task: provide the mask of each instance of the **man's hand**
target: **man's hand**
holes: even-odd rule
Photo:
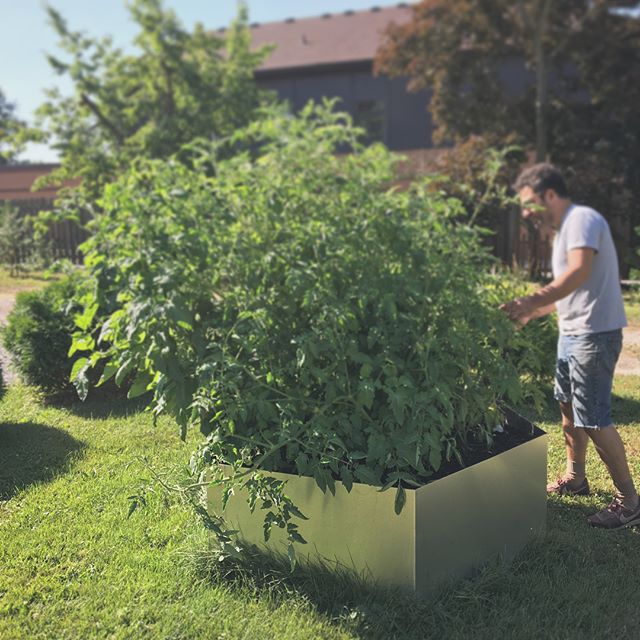
[[[509,317],[513,321],[519,326],[522,327],[526,325],[535,315],[537,307],[534,302],[530,297],[526,296],[526,297],[517,298],[500,306],[500,309],[504,311]]]

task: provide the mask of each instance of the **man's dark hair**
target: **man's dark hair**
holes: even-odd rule
[[[541,195],[548,189],[553,189],[559,197],[565,198],[569,197],[569,193],[563,177],[560,171],[554,166],[548,163],[538,163],[522,171],[518,177],[514,185],[514,190],[518,192],[525,187],[530,187],[537,195]]]

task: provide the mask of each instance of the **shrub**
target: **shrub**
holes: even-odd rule
[[[74,333],[78,330],[76,324],[83,309],[82,299],[91,286],[90,282],[82,272],[73,272],[64,276],[59,280],[38,291],[22,292],[17,295],[15,306],[9,314],[3,334],[4,345],[11,355],[16,368],[26,383],[40,388],[46,395],[74,394],[74,388],[70,380],[73,362],[69,355]]]
[[[496,282],[485,269],[490,259],[475,228],[461,223],[462,203],[421,186],[403,193],[390,187],[395,159],[382,145],[362,149],[345,117],[324,107],[308,107],[298,118],[277,114],[240,132],[230,142],[238,152],[231,159],[215,161],[215,178],[172,162],[142,162],[106,189],[92,237],[84,247],[87,265],[99,284],[94,299],[85,300],[86,319],[101,298],[118,301],[119,308],[102,323],[92,323],[76,342],[87,353],[73,366],[77,382],[84,387],[90,367],[106,361],[102,380],[135,372],[130,396],[153,390],[153,413],[169,412],[177,419],[183,434],[194,426],[208,436],[193,461],[193,473],[200,473],[212,462],[312,475],[321,489],[330,491],[338,480],[349,488],[354,481],[397,487],[397,509],[402,507],[405,487],[426,481],[450,458],[464,463],[465,452],[481,443],[486,450],[502,417],[501,403],[521,400],[523,389],[512,350],[525,333],[518,334],[496,303]],[[242,472],[245,484],[271,513],[266,523],[288,523],[291,542],[299,535],[288,520],[293,512],[276,484],[264,476]],[[98,350],[90,334],[99,326],[103,343]],[[335,152],[347,145],[355,152],[340,159]]]
[[[72,340],[71,336],[74,328],[73,318],[67,311],[66,307],[76,292],[76,281],[72,278],[65,278],[38,291],[18,293],[15,306],[9,314],[3,336],[5,346],[12,356],[16,368],[25,382],[38,387],[49,393],[66,391],[70,389],[69,377],[71,363],[67,356]]]

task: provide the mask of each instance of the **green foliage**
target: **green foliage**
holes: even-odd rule
[[[77,279],[67,277],[38,291],[22,292],[17,295],[16,303],[9,315],[3,334],[4,345],[11,354],[16,368],[26,383],[39,387],[49,393],[69,391],[70,387],[68,379],[71,368],[71,362],[67,356],[71,343],[71,337],[73,330],[73,317],[67,311],[67,306],[76,293]]]
[[[0,204],[0,263],[7,266],[11,277],[22,275],[29,271],[46,269],[52,265],[52,244],[39,220],[40,215],[34,216],[20,210],[20,206],[8,202]]]
[[[505,355],[515,366],[520,375],[520,380],[522,387],[522,406],[527,405],[535,408],[539,415],[545,405],[545,396],[552,381],[556,363],[558,332],[557,320],[555,314],[551,314],[531,321],[513,335]],[[531,294],[532,285],[506,270],[493,277],[493,284],[487,286],[486,290],[491,304],[499,305],[505,301]]]
[[[18,274],[25,260],[33,251],[35,246],[32,227],[28,217],[21,214],[17,207],[8,203],[1,203],[0,208],[0,263],[9,267],[10,275],[14,276]]]
[[[288,523],[293,512],[280,483],[269,484],[257,470],[284,470],[314,477],[320,489],[333,491],[336,480],[350,488],[353,482],[398,487],[398,509],[402,507],[403,488],[425,481],[451,459],[462,460],[470,446],[488,446],[501,419],[500,403],[521,401],[524,393],[516,366],[524,360],[512,356],[523,342],[497,305],[512,294],[500,290],[485,269],[490,259],[474,226],[458,223],[465,211],[461,202],[421,185],[405,193],[388,187],[394,173],[394,157],[382,146],[362,148],[347,118],[327,104],[307,107],[298,118],[276,110],[214,147],[214,157],[203,147],[203,162],[216,165],[215,177],[176,162],[140,161],[105,190],[91,236],[82,250],[97,288],[85,296],[72,349],[83,355],[74,364],[74,378],[84,396],[89,368],[105,366],[99,385],[113,377],[119,385],[130,375],[129,398],[151,390],[153,415],[169,413],[178,421],[184,438],[189,428],[199,429],[208,439],[192,459],[192,473],[202,480],[212,463],[225,462],[233,467],[235,480],[261,499],[270,523]],[[227,535],[221,523],[195,504],[207,525],[223,538]],[[115,308],[108,317],[95,317],[95,308]],[[347,145],[355,152],[339,158],[335,151]],[[294,525],[288,530],[290,542],[300,541]],[[236,154],[225,159],[232,145]]]
[[[20,148],[17,142],[18,133],[23,129],[24,125],[15,115],[15,106],[7,100],[2,90],[0,88],[0,166],[7,164],[13,161]]]
[[[86,329],[88,313],[97,314],[98,307],[83,309],[82,300],[92,285],[84,273],[72,272],[41,290],[18,293],[15,306],[9,314],[3,333],[4,345],[11,355],[16,368],[26,383],[38,387],[48,395],[54,396],[68,394],[74,390],[69,378],[73,370],[72,347],[73,335],[80,325]]]
[[[148,415],[106,402],[88,402],[71,410],[43,407],[32,390],[15,385],[0,404],[0,495],[14,496],[3,504],[0,520],[1,599],[0,634],[1,638],[89,638],[109,635],[117,640],[136,637],[152,640],[175,638],[274,638],[281,640],[401,639],[406,640],[490,640],[494,638],[561,638],[565,640],[638,636],[637,580],[620,580],[620,557],[632,576],[640,574],[637,528],[615,533],[594,532],[583,519],[605,505],[614,488],[606,468],[594,454],[588,457],[588,473],[594,495],[584,498],[558,497],[550,501],[546,536],[528,546],[514,563],[491,563],[473,578],[455,583],[422,603],[402,592],[374,588],[346,571],[329,566],[290,573],[285,562],[243,553],[244,562],[221,561],[188,512],[158,492],[148,495],[145,510],[128,518],[125,497],[136,491],[140,477],[147,475],[143,459],[168,477],[188,462],[188,449],[172,433],[173,421],[163,420],[154,428]],[[640,376],[615,376],[613,411],[627,449],[640,451]],[[557,408],[553,408],[541,426],[549,433],[549,479],[565,471],[565,446]],[[630,456],[631,475],[640,478],[640,457]],[[567,576],[575,579],[572,593],[566,593]],[[584,558],[597,559],[598,572]],[[570,606],[576,601],[592,603],[587,607]]]
[[[240,5],[238,18],[223,38],[208,32],[198,23],[191,32],[185,29],[172,11],[164,8],[161,0],[135,0],[129,4],[131,17],[139,29],[135,39],[136,53],[129,54],[113,47],[110,38],[99,40],[70,29],[62,15],[51,7],[47,9],[51,24],[59,37],[60,54],[48,56],[53,71],[71,80],[75,92],[68,98],[54,90],[48,92],[48,100],[39,110],[39,139],[45,140],[60,153],[62,167],[47,179],[53,181],[81,178],[83,189],[95,196],[103,185],[128,166],[132,159],[140,157],[163,158],[178,152],[186,144],[198,137],[214,139],[227,135],[253,118],[257,108],[266,98],[266,94],[258,89],[252,74],[264,58],[266,49],[251,51],[246,7]]]

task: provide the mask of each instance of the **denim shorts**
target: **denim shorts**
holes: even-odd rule
[[[574,427],[591,428],[600,428],[612,425],[611,408],[611,394],[614,371],[622,346],[622,329],[598,333],[574,335],[560,335],[559,340],[554,389],[554,398],[560,402],[573,404]]]

